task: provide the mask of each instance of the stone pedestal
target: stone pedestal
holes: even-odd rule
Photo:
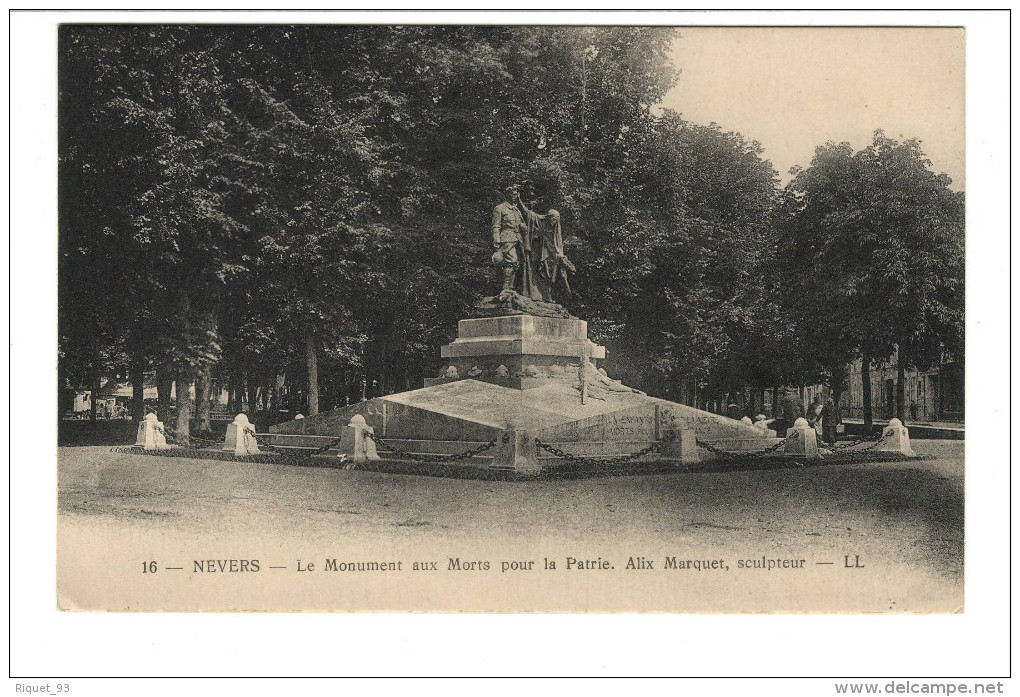
[[[668,431],[663,435],[673,434],[673,439],[666,442],[660,451],[661,458],[678,461],[683,465],[696,464],[700,462],[700,455],[698,449],[696,432],[688,427],[683,429]]]
[[[357,413],[351,419],[348,425],[342,429],[339,450],[339,455],[346,455],[352,462],[363,462],[371,460],[380,460],[375,441],[367,435],[374,432],[373,427],[368,426],[364,417]]]
[[[426,380],[426,386],[448,382],[451,374],[519,389],[530,389],[556,379],[577,380],[582,352],[590,359],[605,358],[605,348],[589,341],[587,337],[587,323],[581,320],[521,315],[504,316],[461,320],[458,325],[458,338],[452,343],[442,347],[441,354],[444,360],[443,377]]]
[[[510,428],[504,431],[498,436],[492,463],[490,467],[494,469],[507,469],[524,474],[539,474],[540,468],[538,461],[538,449],[533,436],[527,431]]]
[[[165,438],[163,424],[157,420],[157,415],[150,413],[139,423],[135,445],[143,447],[145,450],[160,449],[167,449],[170,447]]]
[[[911,448],[908,430],[897,417],[890,420],[889,424],[883,431],[883,440],[873,449],[877,452],[893,452],[916,458],[916,454]]]
[[[242,413],[237,415],[232,423],[227,426],[223,451],[242,456],[256,454],[260,454],[256,438],[255,430],[248,421],[246,415]]]
[[[271,427],[272,433],[341,437],[341,452],[353,461],[391,458],[384,448],[378,455],[370,434],[377,433],[384,439],[414,442],[415,453],[463,453],[491,441],[495,444],[483,457],[449,464],[455,468],[491,459],[486,466],[527,475],[567,464],[570,458],[557,457],[536,445],[536,439],[577,457],[610,459],[632,455],[658,443],[641,461],[666,460],[679,466],[695,464],[706,456],[698,452],[697,441],[715,442],[728,449],[757,451],[771,444],[761,429],[740,421],[649,396],[608,377],[594,362],[605,357],[606,350],[587,339],[587,323],[579,319],[519,314],[460,320],[458,339],[442,348],[443,364],[436,378],[428,379],[423,388],[383,396]],[[672,432],[673,440],[660,442]]]
[[[787,441],[784,452],[788,455],[794,455],[810,459],[819,458],[817,442],[817,434],[804,418],[798,418],[795,422],[793,427],[787,430]]]

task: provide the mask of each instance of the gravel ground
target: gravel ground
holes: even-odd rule
[[[550,481],[482,481],[291,466],[158,457],[112,452],[109,447],[64,447],[59,450],[59,523],[63,540],[100,540],[111,534],[171,537],[183,545],[218,539],[248,539],[274,549],[316,549],[350,540],[366,547],[434,550],[501,544],[524,548],[596,550],[626,544],[630,549],[653,556],[678,549],[741,555],[747,551],[844,563],[843,553],[851,553],[915,576],[962,601],[964,505],[963,443],[959,441],[914,441],[916,452],[936,458],[911,462],[857,464],[731,472],[678,473]]]

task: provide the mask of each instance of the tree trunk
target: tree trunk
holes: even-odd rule
[[[834,405],[838,408],[840,404],[841,397],[846,388],[842,381],[832,383],[831,388],[831,395]]]
[[[936,421],[942,420],[943,408],[942,400],[943,392],[943,361],[941,355],[937,366],[938,370],[934,384],[934,397],[935,411],[934,416]]]
[[[905,375],[906,359],[902,341],[897,348],[897,373],[896,396],[896,416],[900,421],[905,423]]]
[[[190,391],[191,393],[191,381],[179,377],[176,381],[176,391],[177,413],[175,432],[177,443],[185,446],[190,445],[190,428],[191,406]]]
[[[268,412],[271,408],[273,389],[273,380],[268,377],[263,377],[263,381],[261,387],[261,399],[260,403],[262,410]]]
[[[185,446],[190,445],[191,393],[191,380],[193,376],[189,368],[180,368],[175,372],[177,417],[175,429],[178,443]],[[191,327],[192,326],[190,297],[186,286],[181,286],[177,292],[177,304],[176,324],[182,335],[182,341],[190,343]]]
[[[869,355],[865,354],[862,358],[861,368],[862,390],[862,403],[865,432],[870,434],[873,428],[872,397],[871,374],[871,359]]]
[[[132,396],[131,413],[132,419],[136,422],[143,420],[145,416],[144,393],[144,371],[145,363],[140,359],[136,359],[131,368]]]
[[[257,397],[258,385],[256,380],[252,374],[248,374],[246,379],[247,395],[247,412],[249,417],[253,418],[257,410]]]
[[[98,415],[98,395],[101,388],[101,377],[98,368],[94,368],[92,378],[92,386],[90,402],[90,420],[94,425],[97,421]]]
[[[308,416],[314,416],[319,413],[318,394],[318,373],[317,356],[314,333],[310,332],[307,339],[306,346],[306,351],[308,375],[308,390],[307,394],[308,404]]]
[[[845,391],[848,377],[847,367],[844,365],[831,370],[830,391],[834,404],[838,407],[842,393]]]
[[[211,402],[212,380],[212,369],[210,365],[206,365],[199,373],[196,388],[196,430],[205,433],[211,431]]]
[[[271,412],[275,411],[277,397],[276,396],[275,377],[268,378],[264,386],[265,395],[265,408],[267,412]]]
[[[236,371],[232,371],[229,380],[229,406],[228,410],[233,417],[242,412],[241,382]]]
[[[156,371],[157,395],[157,418],[160,422],[165,423],[169,421],[172,378],[165,367],[158,367]]]
[[[778,418],[778,386],[772,386],[772,391],[771,418]]]
[[[273,403],[272,408],[278,412],[284,409],[283,397],[286,378],[284,374],[277,374],[275,377],[275,381],[273,397]]]

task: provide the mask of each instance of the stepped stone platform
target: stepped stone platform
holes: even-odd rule
[[[429,379],[423,389],[389,395],[272,427],[271,433],[339,436],[358,413],[379,438],[413,442],[418,452],[454,452],[468,450],[473,443],[499,442],[486,466],[537,473],[552,456],[536,449],[535,438],[576,455],[603,457],[632,453],[671,434],[689,431],[702,440],[727,441],[730,447],[762,448],[770,442],[759,429],[728,418],[643,394],[597,372],[594,361],[605,356],[605,349],[588,341],[585,321],[520,315],[460,321],[458,340],[443,347],[443,357],[456,369],[457,377]],[[582,404],[581,364],[585,379],[585,398]]]

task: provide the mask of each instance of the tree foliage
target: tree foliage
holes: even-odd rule
[[[817,149],[810,167],[799,172],[790,184],[782,224],[791,241],[787,275],[795,279],[787,302],[797,309],[801,339],[816,371],[839,375],[842,367],[858,356],[886,358],[896,351],[903,365],[925,369],[938,364],[947,353],[962,356],[964,329],[964,193],[951,191],[948,176],[934,173],[917,140],[894,141],[878,130],[869,146],[855,153],[848,143],[829,143]]]
[[[439,369],[438,346],[451,340],[475,299],[492,291],[487,222],[503,186],[521,184],[532,207],[561,211],[569,254],[580,269],[570,307],[610,349],[611,371],[652,393],[690,401],[697,390],[721,392],[795,382],[868,348],[878,355],[896,342],[910,347],[911,361],[928,361],[937,346],[957,346],[962,312],[962,198],[929,171],[916,143],[879,139],[861,154],[841,145],[826,145],[785,192],[757,142],[653,109],[673,84],[672,29],[631,27],[63,26],[60,35],[60,350],[64,383],[83,384],[123,362],[161,370],[184,385],[211,373],[237,395],[275,394],[280,375],[294,394],[309,392],[306,367],[314,357],[325,408],[360,396],[362,376],[380,392],[408,389]],[[870,314],[866,326],[850,321],[875,302],[887,311]],[[820,322],[828,311],[841,322]]]

